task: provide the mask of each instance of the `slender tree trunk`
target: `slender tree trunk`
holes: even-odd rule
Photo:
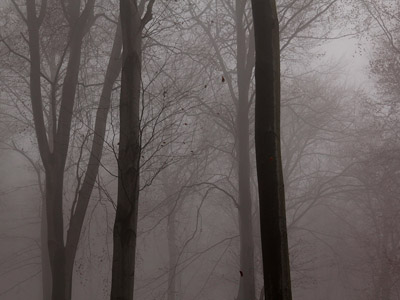
[[[239,222],[240,244],[240,266],[241,270],[238,300],[255,299],[254,257],[254,245],[252,219],[252,202],[250,188],[250,169],[249,146],[249,135],[248,102],[245,94],[242,99],[239,95],[239,106],[237,122],[238,138],[238,166],[239,188],[239,206],[238,210]]]
[[[58,229],[56,234],[62,238],[59,242],[63,247],[56,251],[60,251],[58,258],[53,258],[57,260],[54,264],[60,267],[52,270],[53,285],[52,290],[53,295],[52,300],[59,300],[61,295],[66,300],[70,300],[72,291],[72,272],[74,262],[67,260],[67,249],[64,244],[63,207],[63,193],[64,171],[68,154],[71,126],[79,71],[83,36],[80,35],[83,33],[73,33],[71,39],[71,47],[67,70],[62,91],[62,98],[56,136],[54,142],[54,154],[50,155],[55,158],[56,164],[56,173],[53,179],[57,181],[57,197],[50,199],[51,205],[48,201],[46,204],[54,206],[52,214],[52,221],[47,223],[49,228],[54,226],[58,228],[59,224],[62,224],[62,228]],[[50,263],[52,260],[52,255],[50,254]],[[71,234],[67,234],[67,240],[70,235]],[[51,235],[49,239],[53,238]]]
[[[238,200],[238,211],[240,242],[240,273],[239,288],[237,300],[255,300],[254,260],[254,250],[252,216],[252,204],[250,184],[250,167],[249,144],[249,92],[252,73],[254,66],[254,39],[253,35],[247,36],[247,30],[252,31],[247,25],[245,12],[246,0],[235,0],[235,10],[237,54],[236,56],[238,97],[232,88],[234,85],[233,80],[229,73],[224,66],[230,64],[225,62],[219,48],[217,38],[213,37],[210,27],[206,26],[196,15],[194,18],[207,34],[217,55],[217,59],[224,72],[223,82],[227,79],[229,86],[229,90],[236,109],[235,129],[232,133],[235,140],[236,150],[236,155],[234,159],[234,164],[237,165],[237,171],[239,191]]]
[[[137,223],[139,188],[140,133],[139,110],[140,99],[142,24],[136,0],[120,0],[120,9],[123,47],[120,107],[120,134],[118,160],[118,192],[117,207],[113,235],[113,252],[111,300],[129,300],[133,299],[137,229]]]
[[[285,203],[280,144],[280,59],[279,36],[279,23],[277,15],[275,0],[252,0],[252,5],[255,35],[256,59],[255,69],[256,83],[255,132],[257,168],[260,209],[260,217],[263,263],[265,298],[269,300],[287,300],[292,299],[291,290],[286,221]]]
[[[391,253],[387,253],[391,243],[390,240],[390,231],[393,230],[390,225],[390,222],[387,221],[391,219],[390,206],[389,208],[384,200],[383,201],[384,207],[382,215],[383,225],[381,244],[380,252],[379,254],[380,264],[379,277],[378,282],[376,299],[381,300],[389,300],[391,292],[391,264],[389,260],[391,256]]]
[[[120,74],[121,66],[121,50],[122,44],[120,23],[118,24],[108,65],[100,98],[99,104],[97,109],[95,122],[94,135],[87,168],[78,197],[74,212],[71,216],[70,225],[67,233],[67,237],[65,249],[66,261],[66,282],[67,286],[66,291],[66,299],[71,299],[74,263],[83,224],[89,202],[98,173],[102,155],[107,122],[107,117],[110,109],[112,89],[116,80]]]
[[[168,244],[169,264],[168,283],[167,300],[180,300],[179,292],[180,294],[180,277],[181,277],[179,273],[177,273],[177,268],[179,252],[177,243],[176,228],[176,214],[175,210],[176,208],[173,201],[170,201],[169,210],[170,208],[167,227],[168,233]]]
[[[245,14],[245,8],[246,2],[241,0],[236,0],[236,23],[237,57],[238,102],[236,123],[237,133],[237,151],[238,167],[239,205],[238,209],[240,240],[240,279],[238,296],[238,300],[256,300],[255,288],[254,265],[254,246],[252,216],[252,201],[250,183],[249,127],[249,93],[251,77],[251,72],[253,68],[253,63],[246,58],[253,53],[251,46],[247,49],[246,40],[246,33],[243,21]]]

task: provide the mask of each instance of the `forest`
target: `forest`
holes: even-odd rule
[[[0,0],[0,300],[137,300],[400,300],[400,0]]]

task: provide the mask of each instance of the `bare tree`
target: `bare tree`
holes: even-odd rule
[[[249,138],[252,128],[253,115],[250,109],[254,102],[253,70],[254,66],[254,30],[248,1],[224,1],[219,3],[204,5],[194,3],[189,9],[191,16],[204,33],[208,40],[215,58],[211,62],[216,65],[213,75],[222,74],[220,83],[226,87],[217,87],[213,89],[227,90],[230,102],[222,104],[225,95],[221,93],[213,96],[218,104],[201,101],[207,113],[214,117],[216,123],[231,136],[234,149],[224,149],[225,153],[231,153],[232,163],[236,170],[238,208],[238,213],[240,237],[240,277],[238,299],[252,299],[256,297],[255,287],[254,262],[253,215],[253,206],[251,192],[251,161],[250,157],[253,141]],[[279,1],[279,18],[281,34],[281,49],[283,58],[290,59],[298,47],[306,47],[300,38],[303,34],[309,35],[310,40],[314,32],[314,27],[334,6],[337,0],[329,1]],[[216,113],[219,103],[223,108],[223,113]],[[233,43],[230,36],[234,35],[235,39]],[[209,85],[218,86],[214,82]]]
[[[280,57],[279,34],[279,24],[275,1],[261,1],[253,0],[252,5],[254,22],[256,53],[255,76],[256,80],[255,127],[255,134],[257,161],[257,168],[260,210],[261,239],[262,244],[265,299],[292,300],[286,221],[286,215],[284,189],[280,142]]]
[[[26,17],[16,2],[12,1],[21,19],[26,23],[29,39],[28,43],[29,53],[28,58],[12,48],[5,38],[3,42],[11,53],[28,61],[30,70],[29,85],[33,119],[41,159],[45,173],[45,201],[43,206],[46,210],[43,215],[46,222],[44,227],[47,232],[43,232],[43,236],[47,236],[52,282],[52,299],[71,299],[71,294],[74,263],[79,240],[86,212],[93,187],[96,180],[101,158],[107,118],[113,85],[119,74],[121,41],[117,32],[114,44],[109,61],[108,68],[104,76],[104,83],[97,112],[92,144],[88,166],[81,182],[79,177],[76,196],[72,204],[69,226],[64,243],[64,216],[63,212],[64,194],[64,176],[70,143],[71,129],[74,118],[74,105],[76,101],[76,91],[78,86],[82,52],[85,37],[99,15],[94,16],[94,7],[95,1],[88,1],[82,9],[79,1],[69,1],[68,4],[44,0],[39,6],[34,1],[26,0]],[[52,31],[56,25],[64,25],[62,31],[67,37],[67,41],[56,35]],[[44,43],[50,40],[53,47],[45,48]],[[42,91],[50,90],[49,96]]]
[[[118,163],[118,192],[117,207],[113,235],[114,245],[112,271],[111,299],[120,300],[129,300],[133,299],[135,264],[138,212],[140,160],[141,155],[140,132],[140,104],[142,51],[142,32],[144,27],[151,19],[154,0],[149,1],[143,19],[141,16],[144,10],[145,0],[138,4],[136,0],[120,0],[120,8],[123,46],[120,106],[120,125]]]

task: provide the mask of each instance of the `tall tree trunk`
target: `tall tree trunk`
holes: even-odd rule
[[[46,211],[48,228],[48,249],[52,278],[52,300],[65,299],[65,262],[64,239],[64,230],[62,205],[63,189],[63,178],[64,168],[55,163],[50,165],[46,170]]]
[[[102,155],[108,115],[111,103],[111,95],[114,84],[120,73],[121,67],[121,53],[122,43],[120,23],[118,23],[110,56],[107,69],[105,75],[103,86],[98,107],[96,113],[95,125],[93,138],[88,165],[78,196],[75,208],[71,216],[67,237],[65,249],[66,261],[66,299],[71,299],[74,262],[85,217],[89,202],[98,173]]]
[[[233,162],[237,167],[238,184],[239,188],[238,203],[238,213],[240,240],[240,273],[239,288],[237,300],[255,300],[254,260],[254,250],[252,216],[252,204],[250,184],[250,167],[249,144],[249,95],[250,85],[254,63],[254,36],[251,34],[253,30],[248,28],[245,14],[246,0],[235,0],[235,6],[236,36],[237,50],[236,59],[238,95],[234,92],[234,82],[229,72],[226,67],[230,63],[225,61],[218,45],[218,39],[212,35],[210,27],[201,21],[200,18],[192,13],[192,15],[208,36],[215,51],[218,62],[223,71],[224,76],[223,81],[227,80],[229,87],[229,91],[236,108],[235,130],[231,132],[235,141],[236,149],[236,155]],[[250,36],[245,32],[250,31]]]
[[[118,192],[117,207],[113,235],[114,244],[113,251],[111,300],[129,300],[133,299],[137,229],[137,223],[139,188],[140,133],[139,108],[140,99],[142,24],[136,0],[120,0],[120,12],[123,44],[121,90],[120,101],[120,134],[118,160]]]
[[[179,254],[177,242],[176,229],[176,211],[175,213],[176,208],[173,201],[170,201],[169,206],[169,212],[167,228],[168,232],[167,234],[168,242],[169,266],[168,279],[168,283],[167,300],[180,300],[179,292],[180,294],[180,275],[177,271],[177,267]]]
[[[260,210],[260,217],[263,263],[265,298],[269,300],[292,300],[286,222],[285,202],[280,143],[280,64],[279,25],[275,0],[252,0],[252,6],[255,36],[256,58],[255,68],[256,84],[255,131],[257,169]]]
[[[238,101],[236,125],[237,133],[237,153],[238,167],[239,205],[238,209],[240,241],[240,279],[238,296],[237,300],[256,300],[255,290],[254,259],[254,246],[252,216],[252,201],[250,183],[250,166],[249,143],[249,93],[251,77],[253,66],[252,62],[247,59],[248,55],[252,55],[252,46],[247,49],[246,40],[246,31],[243,22],[245,15],[245,9],[246,1],[240,0],[236,0],[236,28],[237,50],[237,69],[238,91]],[[251,38],[249,43],[251,45]]]
[[[240,300],[255,299],[254,257],[254,244],[252,218],[252,201],[250,189],[250,169],[249,146],[249,130],[248,107],[247,95],[241,95],[241,88],[239,88],[239,105],[237,121],[238,141],[237,145],[238,151],[238,168],[239,190],[239,205],[238,209],[240,241],[240,263],[241,273],[238,298]]]
[[[391,255],[395,255],[396,251],[390,251],[391,245],[391,241],[390,234],[393,229],[391,228],[390,221],[387,221],[392,219],[390,207],[385,200],[381,200],[384,206],[382,214],[383,229],[381,232],[381,237],[379,253],[380,266],[379,270],[376,300],[390,300],[391,288],[392,284],[391,283],[391,267],[390,257],[394,257]]]

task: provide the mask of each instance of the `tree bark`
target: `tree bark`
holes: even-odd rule
[[[118,192],[117,207],[113,235],[114,244],[113,251],[111,300],[129,300],[133,299],[137,229],[137,223],[139,188],[140,135],[139,107],[140,99],[141,65],[142,23],[136,0],[120,0],[120,11],[123,49],[120,106],[120,134],[118,160]]]
[[[62,203],[63,191],[63,176],[64,168],[58,164],[53,163],[46,168],[46,201],[48,232],[48,248],[52,279],[52,300],[65,299],[65,262],[63,216]]]
[[[252,218],[252,201],[250,187],[250,168],[249,145],[249,130],[248,107],[248,97],[243,91],[244,88],[239,88],[239,104],[237,120],[238,139],[237,137],[238,160],[239,201],[238,213],[239,219],[240,247],[240,262],[241,274],[239,287],[238,300],[255,299],[254,257],[254,244]]]
[[[45,195],[43,195],[42,199],[41,222],[41,255],[42,277],[42,286],[43,300],[51,300],[52,287],[51,289],[52,284],[51,267],[50,269],[49,255],[47,243],[48,243],[47,224],[47,219],[46,206]]]
[[[286,221],[285,203],[280,144],[280,59],[279,36],[279,25],[275,0],[252,0],[252,6],[255,36],[256,58],[255,68],[256,86],[255,131],[257,169],[260,210],[260,216],[262,248],[265,296],[266,300],[287,300],[292,299],[291,290]]]
[[[249,123],[249,93],[253,62],[247,58],[253,56],[252,40],[249,36],[249,48],[246,47],[246,33],[243,21],[245,14],[245,9],[246,1],[236,0],[236,29],[237,51],[237,69],[238,91],[238,102],[236,123],[237,137],[237,153],[238,171],[239,203],[238,209],[240,242],[240,279],[238,296],[237,300],[256,300],[254,269],[254,245],[252,215],[252,201],[250,184]]]

